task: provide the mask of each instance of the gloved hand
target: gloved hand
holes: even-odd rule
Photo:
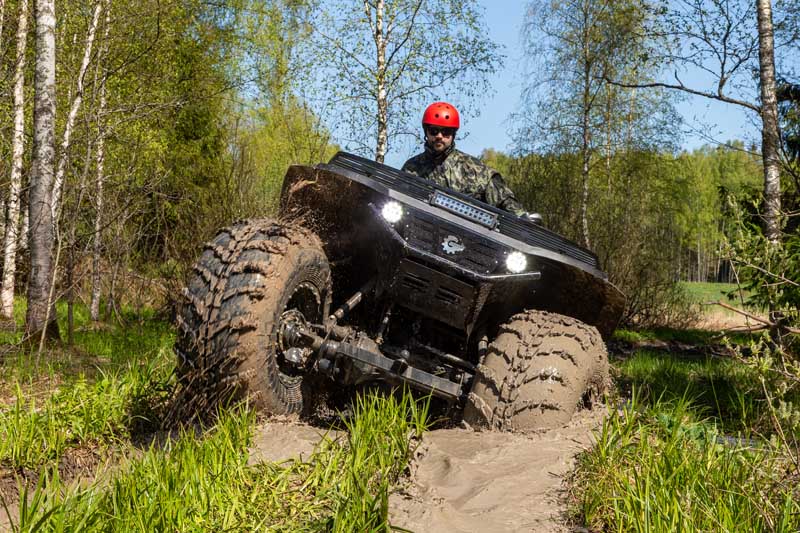
[[[533,213],[525,211],[521,216],[523,218],[538,225],[542,225],[542,216],[538,213]]]

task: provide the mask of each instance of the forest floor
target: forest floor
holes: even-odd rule
[[[756,380],[718,336],[717,321],[739,319],[728,313],[709,313],[707,330],[618,331],[608,345],[617,387],[604,406],[578,413],[567,427],[527,435],[425,427],[425,409],[404,398],[401,403],[367,400],[353,420],[335,430],[290,419],[257,420],[248,412],[223,413],[215,427],[164,431],[158,428],[159,415],[173,388],[172,327],[148,313],[122,317],[125,325],[91,326],[82,308],[77,310],[74,346],[58,348],[39,358],[16,353],[12,349],[19,328],[0,333],[5,349],[0,368],[0,531],[69,529],[145,531],[156,530],[251,530],[270,524],[281,531],[341,531],[383,528],[382,520],[411,531],[560,531],[620,529],[619,516],[635,516],[635,509],[610,511],[608,502],[645,501],[655,495],[628,494],[630,476],[648,480],[648,467],[663,470],[644,449],[626,457],[644,437],[658,451],[661,442],[682,442],[680,460],[713,481],[715,474],[691,463],[691,451],[698,442],[770,442]],[[734,454],[718,464],[756,465],[740,478],[728,471],[720,479],[757,480],[770,490],[765,522],[780,532],[796,524],[791,492],[776,472],[786,471],[784,462],[765,459],[758,450],[725,447],[712,453]],[[743,501],[759,501],[763,494],[744,492]],[[718,486],[720,493],[733,494],[742,487]],[[759,510],[736,504],[753,517]],[[640,524],[658,523],[648,514]],[[775,497],[788,494],[783,508]],[[602,496],[591,490],[592,486],[604,487]],[[731,513],[731,524],[745,519]],[[776,515],[786,513],[785,528]],[[613,467],[602,462],[616,456]],[[659,500],[647,504],[658,510]],[[668,447],[658,457],[669,457]]]

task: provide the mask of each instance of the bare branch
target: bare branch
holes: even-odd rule
[[[605,77],[603,78],[606,82],[619,87],[636,89],[657,88],[663,88],[680,91],[710,99],[737,105],[758,113],[762,112],[760,106],[745,101],[714,93],[694,89],[687,86],[678,78],[677,73],[674,74],[678,84],[672,84],[659,82],[641,83],[631,83],[615,80]]]

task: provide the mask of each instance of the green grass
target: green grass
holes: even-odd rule
[[[573,483],[578,519],[593,530],[648,532],[673,531],[755,532],[768,531],[790,532],[800,530],[800,494],[797,476],[787,477],[787,460],[780,450],[767,446],[752,448],[734,443],[720,444],[718,428],[706,420],[684,400],[643,405],[635,401],[624,410],[613,412],[604,423],[593,449],[581,455]]]
[[[20,510],[14,521],[16,531],[250,531],[268,528],[277,531],[388,531],[388,493],[406,470],[427,423],[427,403],[413,401],[409,395],[382,397],[372,395],[356,399],[352,417],[345,421],[341,437],[324,439],[308,462],[247,465],[254,415],[242,407],[221,413],[215,426],[202,431],[191,427],[164,444],[141,451],[131,441],[132,436],[155,430],[172,391],[174,361],[172,353],[173,329],[149,313],[124,316],[125,328],[117,324],[98,327],[90,323],[85,307],[76,306],[74,346],[52,346],[40,355],[12,345],[0,368],[0,472],[23,471],[29,479],[40,479],[35,487],[20,481]],[[71,448],[109,447],[112,466],[90,485],[73,485],[59,478],[58,462]],[[7,335],[20,335],[24,317],[24,302],[17,302],[17,331]]]
[[[159,407],[165,403],[171,393],[172,361],[163,353],[139,366],[134,363],[114,374],[105,374],[93,381],[80,377],[61,387],[43,401],[28,398],[18,386],[15,402],[0,411],[0,465],[13,468],[37,469],[49,463],[52,468],[68,448],[91,445],[104,445],[126,439],[133,433],[159,427]]]
[[[126,441],[131,435],[157,427],[159,423],[159,410],[171,393],[174,358],[172,351],[174,334],[170,325],[155,319],[149,312],[141,316],[127,315],[126,328],[116,324],[99,328],[92,327],[85,306],[75,306],[76,333],[73,346],[53,345],[40,355],[21,346],[11,346],[4,356],[0,368],[0,467],[38,469],[45,466],[52,469],[69,448],[87,446],[103,446]],[[17,300],[15,307],[17,330],[22,331],[24,317],[24,300]]]
[[[751,296],[752,292],[732,283],[688,282],[681,282],[680,286],[685,292],[689,302],[700,305],[705,314],[716,313],[726,316],[732,316],[738,314],[733,311],[714,305],[702,305],[714,302],[723,302],[737,308],[758,312],[762,310],[756,306],[747,303]]]
[[[581,455],[572,483],[575,519],[594,531],[777,531],[800,531],[800,474],[794,461],[798,451],[782,447],[770,405],[800,405],[800,393],[791,387],[783,388],[779,403],[766,397],[760,375],[766,376],[767,389],[780,389],[779,380],[771,384],[769,374],[755,369],[763,364],[755,354],[744,360],[710,354],[709,344],[718,341],[708,332],[690,330],[617,331],[615,341],[655,344],[651,347],[635,348],[632,354],[611,361],[625,407],[612,412],[597,435],[594,447]],[[747,341],[747,354],[764,353],[767,345],[748,335],[734,338],[733,343]],[[783,422],[782,432],[789,442],[800,437],[800,423]],[[674,350],[677,342],[694,345],[693,351]],[[658,341],[669,343],[673,351],[658,349]]]
[[[725,430],[738,431],[748,428],[760,428],[766,424],[767,418],[759,381],[743,364],[732,359],[709,356],[680,358],[672,354],[645,349],[636,351],[630,358],[615,362],[616,378],[622,394],[629,397],[635,389],[642,405],[653,406],[662,401],[691,400],[695,410],[712,420]]]
[[[642,330],[620,329],[615,330],[613,337],[614,340],[630,343],[637,343],[661,341],[664,342],[678,342],[686,344],[710,344],[719,333],[711,331],[698,329],[681,329],[662,327],[652,329]]]
[[[37,487],[22,510],[17,527],[19,531],[115,531],[138,532],[165,531],[249,531],[262,530],[295,532],[310,531],[388,531],[388,495],[391,487],[406,469],[427,422],[427,403],[416,403],[407,393],[400,398],[371,395],[358,398],[344,438],[324,439],[307,462],[268,463],[247,466],[247,450],[252,437],[252,414],[245,410],[222,413],[216,425],[206,433],[187,431],[165,449],[151,448],[141,458],[132,460],[124,472],[116,474],[108,485],[97,484],[87,488],[67,489],[56,479]]]
[[[73,345],[56,344],[48,345],[41,355],[18,344],[6,344],[0,368],[0,411],[4,403],[15,402],[19,388],[27,399],[42,397],[46,398],[60,388],[82,380],[90,382],[109,374],[118,374],[136,366],[150,364],[153,359],[159,359],[167,364],[172,362],[171,348],[174,342],[174,332],[171,325],[154,317],[149,311],[139,315],[128,314],[124,327],[118,324],[92,324],[88,317],[88,310],[82,306],[75,306],[76,330]],[[24,326],[24,301],[16,301],[15,313],[18,319],[17,330],[14,334],[5,331],[6,336],[13,335],[17,343]]]
[[[735,284],[731,283],[689,282],[681,282],[680,285],[686,292],[690,300],[697,303],[701,303],[721,301],[737,305],[740,303],[739,287]],[[748,291],[744,291],[743,295],[746,300],[749,295]]]

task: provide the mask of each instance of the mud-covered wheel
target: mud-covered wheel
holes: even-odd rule
[[[252,220],[237,223],[223,230],[207,245],[193,269],[177,318],[178,332],[176,347],[180,379],[194,410],[212,409],[220,403],[235,399],[246,399],[258,408],[273,414],[299,413],[304,406],[304,369],[295,356],[292,363],[285,358],[279,338],[280,328],[291,320],[320,323],[329,311],[331,278],[329,265],[318,238],[306,229],[269,220]]]
[[[568,422],[581,401],[586,403],[603,392],[608,379],[607,350],[597,330],[573,318],[542,311],[530,310],[514,316],[500,328],[498,335],[489,346],[486,356],[479,366],[463,414],[464,420],[474,426],[503,430],[525,431],[563,426]]]

